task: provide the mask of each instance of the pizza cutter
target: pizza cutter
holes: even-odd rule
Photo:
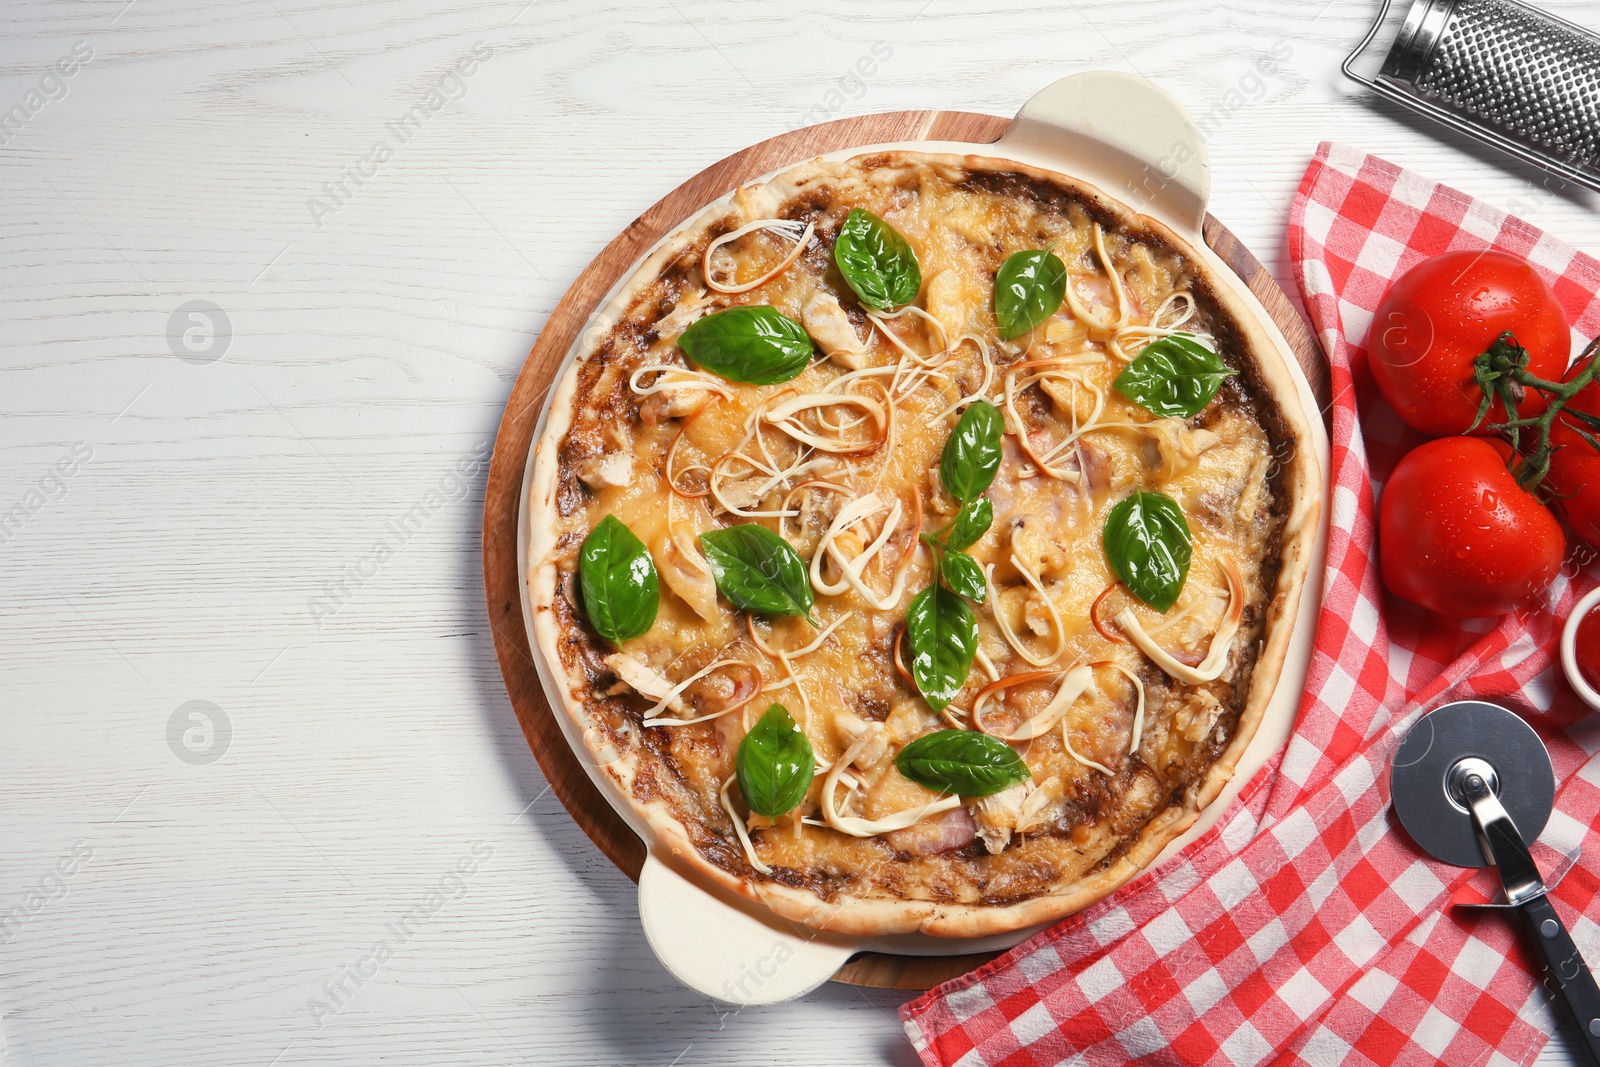
[[[1391,767],[1391,795],[1394,811],[1414,841],[1437,860],[1459,867],[1497,866],[1508,906],[1520,916],[1543,974],[1543,984],[1573,1033],[1572,1048],[1580,1061],[1600,1066],[1600,988],[1548,898],[1546,889],[1528,848],[1543,830],[1553,806],[1555,783],[1552,765],[1541,739],[1523,719],[1503,706],[1481,701],[1461,701],[1444,705],[1418,720],[1400,744]]]

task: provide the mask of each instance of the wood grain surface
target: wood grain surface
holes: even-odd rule
[[[517,552],[517,524],[525,469],[535,426],[558,368],[599,302],[650,247],[710,203],[753,178],[816,155],[876,143],[913,140],[952,140],[984,145],[999,139],[1011,120],[971,112],[903,111],[838,120],[789,132],[728,156],[689,179],[639,216],[598,255],[565,293],[536,341],[514,387],[496,442],[485,501],[483,547],[484,583],[497,654],[517,718],[551,789],[589,838],[622,871],[636,881],[645,855],[644,845],[604,799],[572,753],[546,699],[530,650],[522,614]],[[1305,321],[1258,260],[1216,219],[1208,215],[1203,232],[1208,244],[1252,289],[1288,339],[1326,414],[1328,393],[1328,366]],[[998,953],[916,957],[861,953],[835,974],[835,981],[885,988],[925,989],[963,974]]]
[[[582,831],[546,784],[508,700],[481,583],[486,459],[532,345],[573,280],[636,216],[709,163],[789,129],[879,112],[935,108],[1010,115],[1050,81],[1087,68],[1141,72],[1172,92],[1200,124],[1213,163],[1211,210],[1295,300],[1284,230],[1292,197],[1319,140],[1363,148],[1513,212],[1591,253],[1600,252],[1596,198],[1553,194],[1538,175],[1366,97],[1336,73],[1375,13],[1377,0],[670,0],[17,0],[0,5],[0,114],[28,112],[0,128],[0,519],[0,714],[0,915],[29,904],[26,921],[0,932],[0,1063],[8,1067],[744,1067],[916,1067],[896,1012],[908,993],[830,982],[794,1004],[733,1012],[680,987],[639,937],[635,887]],[[400,946],[389,933],[476,845],[493,851]],[[232,333],[212,343],[182,308],[201,299],[225,312]],[[1600,0],[1537,0],[1580,26],[1600,27]],[[181,709],[198,699],[226,712],[231,732],[210,736]],[[385,937],[395,953],[358,983],[349,972]],[[80,44],[93,56],[62,81],[41,80]],[[189,332],[217,361],[201,366],[175,357]],[[51,474],[76,448],[93,453],[68,476]],[[1558,1038],[1542,1062],[1570,1063]],[[75,846],[92,854],[62,879]]]

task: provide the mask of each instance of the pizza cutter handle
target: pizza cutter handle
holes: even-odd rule
[[[1572,1031],[1573,1054],[1579,1061],[1600,1067],[1600,987],[1547,896],[1541,895],[1518,906],[1516,910],[1527,928],[1542,974],[1543,983],[1558,1011],[1565,1019]]]

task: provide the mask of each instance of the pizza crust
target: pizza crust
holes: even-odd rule
[[[558,613],[557,526],[558,448],[571,426],[581,361],[591,358],[608,335],[606,330],[666,268],[730,213],[726,205],[713,206],[664,242],[637,269],[583,335],[550,398],[544,428],[536,442],[528,491],[528,590],[534,640],[544,669],[563,698],[564,710],[581,731],[587,751],[577,753],[596,765],[614,805],[697,873],[788,918],[822,930],[862,936],[919,932],[952,939],[988,936],[1057,920],[1101,899],[1140,873],[1170,841],[1182,834],[1225,787],[1266,712],[1286,657],[1320,517],[1322,478],[1296,382],[1273,341],[1209,259],[1159,220],[1138,214],[1076,179],[1016,162],[980,156],[890,152],[849,161],[877,163],[918,162],[958,171],[1012,174],[1057,185],[1096,204],[1126,230],[1151,234],[1187,257],[1241,337],[1234,354],[1247,353],[1260,386],[1277,408],[1279,440],[1290,445],[1280,483],[1289,500],[1280,535],[1277,584],[1267,605],[1249,690],[1231,740],[1203,777],[1189,786],[1181,799],[1152,818],[1106,867],[1059,890],[1011,904],[976,904],[839,895],[832,900],[769,879],[736,875],[705,858],[669,804],[660,798],[640,800],[633,793],[640,767],[639,752],[613,749],[583,698],[585,680],[568,677],[559,651],[564,635]],[[801,194],[824,174],[821,162],[793,167],[760,186],[745,188],[750,216],[772,211]]]

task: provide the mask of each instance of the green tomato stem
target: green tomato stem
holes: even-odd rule
[[[1600,346],[1600,336],[1590,341],[1577,360],[1578,372],[1565,382],[1551,382],[1527,371],[1529,356],[1509,331],[1501,334],[1474,362],[1474,379],[1483,393],[1477,416],[1469,430],[1475,429],[1483,422],[1496,398],[1500,400],[1507,414],[1506,421],[1490,425],[1507,439],[1519,459],[1512,472],[1519,486],[1530,492],[1539,489],[1548,472],[1556,447],[1551,446],[1551,435],[1557,416],[1581,390],[1600,376],[1600,359],[1594,358]],[[1517,406],[1531,387],[1548,397],[1547,407],[1537,417],[1522,417],[1517,412]],[[1530,452],[1522,449],[1522,433],[1528,430],[1534,431],[1536,445]]]

